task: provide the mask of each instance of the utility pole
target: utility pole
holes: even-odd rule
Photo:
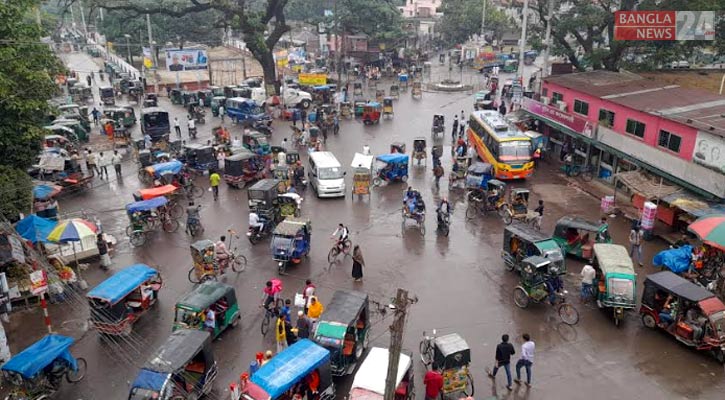
[[[405,289],[398,288],[394,306],[395,319],[390,327],[390,331],[391,337],[390,341],[388,367],[385,387],[384,400],[394,400],[396,385],[395,385],[403,339],[403,334],[408,305],[409,305],[408,293]]]
[[[83,30],[85,36],[87,39],[88,34],[86,22],[83,8],[82,1],[79,1],[79,9],[81,14],[81,18]]]
[[[522,19],[522,26],[520,46],[519,53],[519,60],[517,74],[523,81],[524,63],[524,56],[526,44],[527,25],[528,7],[529,0],[524,0]]]
[[[548,9],[546,19],[547,24],[546,26],[545,37],[544,44],[545,42],[544,57],[544,62],[542,71],[541,76],[542,80],[549,75],[549,63],[551,44],[551,29],[553,17],[554,0],[548,0]]]
[[[337,4],[337,0],[335,0],[333,6],[333,12],[335,20],[335,36],[337,57],[337,63],[336,67],[338,76],[337,78],[338,90],[342,85],[341,79],[342,75],[342,70],[341,66],[342,60],[342,48],[344,44],[340,39],[340,27],[338,11]]]
[[[152,67],[152,71],[154,78],[154,91],[158,96],[159,90],[157,74],[158,62],[155,47],[155,43],[152,37],[152,29],[151,25],[150,14],[146,14],[146,18],[148,35],[150,49],[152,57],[153,66]]]
[[[483,10],[482,9],[481,28],[481,38],[483,42],[485,35],[485,24],[486,12],[487,0],[482,0]]]
[[[130,37],[132,37],[128,34],[124,34],[125,40],[126,38],[127,57],[127,61],[130,65],[134,64],[132,62],[130,46]]]

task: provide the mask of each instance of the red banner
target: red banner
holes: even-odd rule
[[[675,11],[617,11],[615,14],[615,40],[643,40],[652,41],[675,40],[677,31],[676,24],[677,15]]]
[[[521,105],[524,110],[536,115],[550,120],[566,127],[577,133],[589,138],[593,138],[594,125],[585,118],[580,116],[562,111],[554,106],[547,105],[523,96]]]

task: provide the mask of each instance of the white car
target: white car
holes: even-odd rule
[[[282,97],[285,105],[295,107],[299,105],[304,109],[308,109],[312,103],[312,97],[310,93],[296,89],[287,88],[282,90]]]

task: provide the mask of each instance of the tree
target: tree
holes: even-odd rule
[[[0,49],[0,131],[0,213],[12,220],[17,218],[17,212],[28,212],[30,201],[30,178],[24,171],[32,165],[41,148],[43,133],[44,118],[50,110],[47,101],[59,90],[51,77],[63,70],[59,60],[55,58],[47,44],[40,43],[42,28],[38,27],[31,12],[41,2],[37,0],[13,0],[0,3],[0,35],[4,42]]]
[[[247,47],[254,57],[261,65],[263,70],[265,83],[270,93],[279,91],[279,82],[277,81],[273,49],[283,35],[291,29],[287,24],[284,9],[287,4],[288,0],[192,0],[185,1],[161,0],[152,1],[138,0],[89,0],[94,7],[101,7],[108,10],[125,11],[139,18],[145,14],[156,15],[161,15],[178,19],[174,22],[179,24],[181,18],[207,12],[213,11],[216,19],[210,28],[229,27],[240,33]],[[181,30],[190,26],[179,26]]]
[[[466,42],[472,35],[481,33],[481,17],[483,9],[483,2],[480,0],[448,0],[443,2],[443,16],[440,31],[447,44],[452,45]],[[503,35],[504,31],[513,26],[512,21],[499,9],[489,0],[489,4],[486,10],[485,30],[489,31],[493,31],[493,39],[500,39]]]

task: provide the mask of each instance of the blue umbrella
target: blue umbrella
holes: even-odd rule
[[[44,218],[38,216],[33,214],[26,217],[18,222],[15,227],[19,235],[23,238],[35,244],[39,242],[46,243],[47,241],[47,237],[57,224],[57,222]]]

